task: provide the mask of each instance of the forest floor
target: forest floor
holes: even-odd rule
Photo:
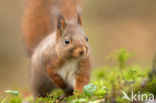
[[[106,65],[100,68],[94,69],[92,72],[91,80],[89,84],[84,87],[83,92],[81,95],[77,95],[75,92],[73,96],[72,96],[61,99],[59,97],[64,93],[59,89],[54,91],[48,96],[50,97],[42,98],[38,98],[35,100],[33,100],[32,96],[23,97],[18,91],[7,90],[5,91],[8,95],[4,98],[0,99],[1,103],[53,103],[127,103],[134,102],[138,101],[139,103],[141,102],[145,102],[145,101],[150,103],[154,101],[155,100],[156,90],[156,79],[155,72],[152,68],[151,66],[143,67],[140,66],[136,64],[132,64],[128,65],[127,62],[128,59],[134,56],[134,53],[129,53],[126,49],[122,48],[113,52],[108,58],[111,58],[115,60],[117,65],[113,66]]]

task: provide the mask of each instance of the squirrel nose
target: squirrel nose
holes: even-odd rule
[[[84,51],[82,49],[79,54],[82,56],[84,55]]]
[[[72,56],[76,57],[80,57],[85,55],[87,51],[86,50],[85,48],[75,48],[77,49],[73,49],[72,52]]]

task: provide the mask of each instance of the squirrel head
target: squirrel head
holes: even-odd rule
[[[77,20],[75,19],[69,20],[71,21],[66,21],[63,16],[59,16],[57,22],[57,29],[56,33],[57,37],[56,44],[56,52],[59,57],[60,55],[60,57],[65,59],[66,58],[78,58],[85,57],[88,53],[88,38],[87,38],[85,33],[82,27],[82,24],[80,15],[78,15]]]

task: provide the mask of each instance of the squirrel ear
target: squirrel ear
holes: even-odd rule
[[[62,32],[65,28],[66,25],[64,17],[61,15],[58,17],[57,24],[57,29],[61,31]]]
[[[60,15],[57,20],[57,40],[59,40],[59,38],[60,38],[62,33],[66,26],[65,20],[63,16],[61,15]]]
[[[78,12],[78,24],[82,25],[82,19],[80,14]]]

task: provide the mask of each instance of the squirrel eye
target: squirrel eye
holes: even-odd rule
[[[65,44],[69,44],[69,40],[65,39]]]
[[[88,38],[87,37],[85,38],[88,43]]]

